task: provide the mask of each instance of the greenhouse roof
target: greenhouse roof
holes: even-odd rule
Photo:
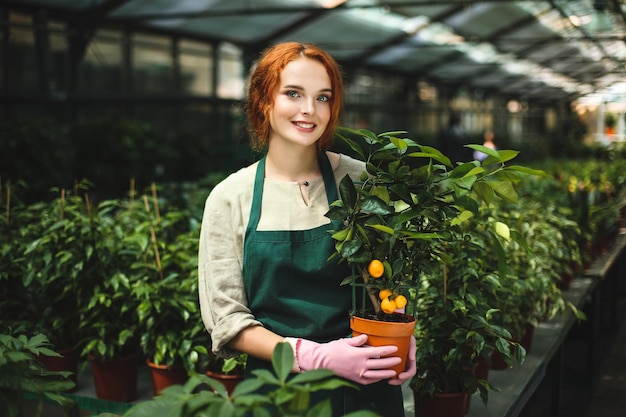
[[[418,77],[440,83],[464,85],[479,90],[492,91],[521,100],[573,100],[580,97],[599,97],[605,101],[626,101],[626,7],[624,0],[474,1],[460,0],[116,0],[3,0],[14,9],[47,9],[50,16],[80,23],[81,28],[96,28],[102,24],[177,34],[195,39],[232,42],[248,51],[258,52],[266,46],[280,41],[293,40],[318,44],[333,54],[342,64],[364,66]]]

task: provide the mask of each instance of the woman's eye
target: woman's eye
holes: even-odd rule
[[[295,98],[299,97],[299,95],[297,91],[293,90],[290,90],[286,92],[286,95],[291,98]]]
[[[324,96],[319,96],[318,99],[319,101],[324,102],[328,102],[330,101],[330,97],[323,95]]]

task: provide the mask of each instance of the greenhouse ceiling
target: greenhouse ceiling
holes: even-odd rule
[[[626,101],[626,0],[473,1],[463,0],[118,0],[1,0],[13,9],[46,10],[49,16],[73,22],[77,27],[92,30],[102,26],[138,28],[211,41],[229,41],[254,54],[272,43],[291,40],[315,43],[327,49],[344,65],[369,67],[391,72],[408,74],[438,83],[466,86],[477,90],[490,91],[521,100],[574,100],[581,97],[598,97],[604,101]]]

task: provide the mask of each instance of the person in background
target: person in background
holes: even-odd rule
[[[483,136],[484,140],[483,145],[488,148],[496,150],[497,148],[495,144],[495,136],[492,130],[486,130]],[[481,162],[486,159],[488,155],[482,152],[478,151],[474,151],[473,154],[474,159]]]
[[[330,397],[334,415],[343,415],[349,411],[368,409],[385,416],[404,416],[404,408],[400,385],[415,375],[415,341],[413,337],[405,372],[396,375],[389,367],[399,363],[400,358],[383,356],[396,352],[396,346],[367,347],[367,335],[349,338],[350,287],[339,285],[350,273],[347,265],[327,261],[334,250],[334,243],[328,231],[339,227],[325,216],[331,202],[338,198],[337,184],[347,174],[356,180],[365,169],[365,164],[346,155],[328,151],[342,108],[343,88],[340,70],[333,57],[314,45],[289,42],[276,45],[266,50],[252,70],[246,107],[253,147],[265,153],[261,160],[232,174],[214,188],[206,199],[199,245],[199,296],[203,320],[211,336],[212,350],[216,355],[228,357],[243,351],[249,355],[246,372],[249,377],[254,369],[271,369],[271,354],[278,343],[287,342],[292,345],[295,356],[293,373],[320,368],[330,369],[340,376],[358,384],[359,390],[347,388],[312,395],[313,403]]]
[[[468,138],[461,125],[461,114],[457,112],[451,112],[449,118],[449,123],[446,129],[442,130],[439,136],[439,141],[441,149],[444,155],[448,156],[453,164],[464,162],[466,162],[472,159],[472,150],[463,146],[469,143]]]

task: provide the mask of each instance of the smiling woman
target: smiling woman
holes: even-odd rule
[[[415,375],[415,360],[408,357],[406,368],[395,371],[390,368],[402,361],[399,357],[384,357],[397,351],[395,346],[366,347],[368,336],[350,337],[348,314],[351,303],[351,289],[340,284],[349,273],[347,266],[327,261],[335,248],[329,231],[339,225],[325,217],[330,203],[338,198],[337,183],[346,175],[356,179],[365,171],[365,164],[346,155],[328,152],[342,105],[343,88],[339,67],[331,56],[314,45],[289,42],[269,48],[259,60],[251,75],[247,110],[253,147],[266,153],[261,160],[231,175],[213,189],[206,202],[200,239],[199,258],[200,301],[205,324],[211,336],[213,352],[221,356],[234,356],[240,352],[248,354],[246,374],[258,369],[270,369],[271,354],[278,343],[288,341],[294,350],[294,373],[326,367],[344,378],[357,384],[358,390],[346,387],[324,394],[317,393],[312,396],[312,404],[331,403],[335,415],[344,415],[346,411],[368,409],[385,415],[404,416],[400,384]]]

